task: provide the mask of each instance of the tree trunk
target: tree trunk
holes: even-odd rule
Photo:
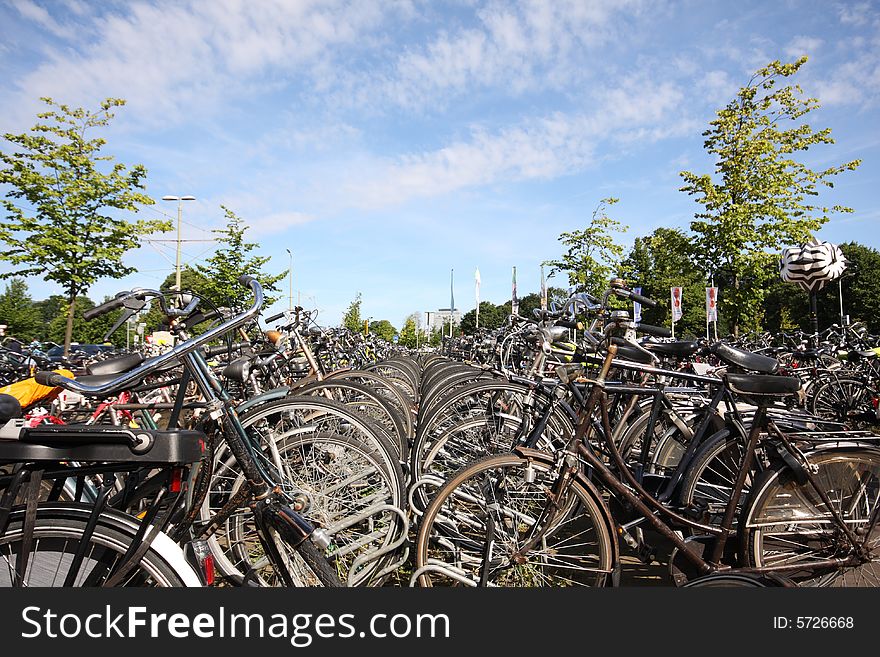
[[[76,294],[69,298],[69,303],[65,333],[64,344],[64,354],[65,358],[69,356],[70,348],[72,337],[73,322],[75,310]]]

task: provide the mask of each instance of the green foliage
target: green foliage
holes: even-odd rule
[[[849,263],[842,280],[844,313],[850,315],[853,322],[864,321],[871,333],[880,334],[880,250],[850,242],[839,245]],[[820,308],[820,320],[824,316],[829,323],[836,323],[839,309],[839,302],[833,298],[837,287],[837,283],[831,283],[826,289],[826,301]]]
[[[361,318],[361,309],[362,301],[361,294],[359,291],[355,298],[350,304],[343,317],[342,325],[350,331],[359,332],[363,331],[363,321]]]
[[[578,291],[584,291],[597,296],[607,287],[608,280],[616,274],[625,248],[614,241],[614,233],[625,233],[628,227],[616,220],[609,218],[606,213],[607,207],[618,202],[616,198],[606,198],[601,200],[593,213],[589,224],[585,229],[562,233],[558,239],[568,249],[561,259],[546,261],[542,264],[551,267],[548,276],[552,276],[557,272],[566,272],[569,282]]]
[[[394,337],[397,333],[397,329],[387,320],[379,320],[369,323],[369,333],[374,334],[388,342],[392,342]]]
[[[724,306],[719,308],[727,315],[735,334],[742,329],[755,330],[761,325],[765,289],[772,280],[773,262],[781,245],[806,243],[813,232],[829,220],[829,214],[853,211],[843,206],[824,207],[813,202],[821,187],[833,188],[832,177],[860,165],[858,160],[816,171],[794,158],[816,144],[834,144],[829,128],[815,132],[802,118],[819,105],[816,99],[803,97],[799,85],[776,87],[779,82],[795,74],[806,61],[806,57],[786,65],[776,61],[757,71],[750,81],[724,109],[718,111],[708,130],[703,133],[705,150],[716,158],[714,175],[680,172],[685,184],[681,189],[704,207],[690,227],[695,234],[694,255],[697,264],[723,284]]]
[[[207,279],[203,274],[188,266],[182,266],[181,271],[181,291],[201,294],[208,288]],[[155,301],[150,304],[150,309],[139,317],[138,321],[145,323],[145,330],[148,335],[157,330],[167,330],[166,319]],[[160,291],[167,292],[173,290],[176,284],[176,272],[169,274],[159,287]],[[207,324],[200,324],[193,328],[193,334],[198,334],[200,330],[206,328]],[[210,309],[205,306],[205,310]]]
[[[487,301],[481,301],[480,305],[479,328],[489,330],[498,328],[506,323],[510,310],[510,303],[508,302],[506,310],[504,306],[499,306]],[[476,308],[462,315],[460,328],[463,333],[469,335],[474,333],[476,328]]]
[[[28,133],[3,135],[13,149],[0,152],[0,183],[10,187],[2,203],[6,213],[6,222],[0,226],[0,239],[6,246],[0,257],[15,266],[13,271],[0,276],[38,275],[59,285],[64,291],[71,313],[74,299],[101,278],[120,278],[135,270],[122,264],[123,254],[138,246],[139,235],[172,228],[170,223],[157,221],[127,222],[121,212],[138,210],[138,206],[155,202],[143,192],[146,169],[140,164],[129,169],[121,163],[110,164],[113,157],[100,154],[106,140],[86,136],[95,129],[107,126],[113,117],[112,108],[124,105],[124,100],[108,98],[94,111],[71,107],[42,98],[53,110],[38,114],[39,121]],[[71,334],[68,326],[64,342],[69,343]]]
[[[399,338],[399,345],[409,348],[415,348],[422,345],[423,339],[418,333],[418,313],[411,313],[406,319],[404,325],[400,331]]]
[[[203,278],[198,284],[201,288],[198,292],[218,305],[236,309],[247,307],[252,303],[252,295],[249,289],[242,286],[237,280],[245,274],[255,277],[261,284],[266,294],[265,301],[267,307],[281,297],[268,294],[279,290],[275,285],[289,274],[287,270],[275,275],[265,273],[262,269],[272,258],[253,255],[249,255],[259,244],[246,242],[244,237],[248,227],[242,218],[226,207],[221,205],[228,223],[225,228],[212,231],[218,236],[216,240],[221,245],[211,257],[207,259],[205,265],[197,265],[195,269]],[[183,277],[180,284],[183,288]]]
[[[702,273],[693,266],[692,244],[686,235],[678,229],[660,228],[647,237],[636,238],[633,247],[622,265],[621,272],[627,283],[634,287],[641,287],[643,295],[657,301],[659,305],[655,308],[642,307],[642,320],[649,324],[671,327],[670,287],[682,286],[682,319],[676,323],[676,335],[705,335],[705,291],[706,283]],[[723,320],[723,312],[719,312],[719,320]]]
[[[840,324],[840,294],[842,286],[844,313],[850,315],[851,322],[864,322],[870,332],[880,333],[880,251],[852,242],[838,245],[849,262],[841,280],[831,282],[817,294],[818,320],[820,331],[832,324]],[[766,331],[788,331],[798,328],[809,332],[809,294],[798,287],[777,277],[768,290],[766,300],[767,314]]]
[[[444,334],[442,330],[438,328],[436,328],[431,331],[429,338],[429,342],[430,346],[435,347],[439,347],[442,343]]]
[[[3,293],[0,297],[0,323],[6,325],[5,334],[25,342],[43,338],[43,321],[40,312],[31,299],[26,282],[21,278],[12,278],[7,284]]]
[[[83,313],[96,305],[92,300],[84,296],[80,296],[75,300],[72,336],[72,341],[80,343],[89,343],[100,344],[105,342],[104,336],[121,315],[122,310],[116,310],[88,321],[83,319]],[[60,344],[64,339],[67,323],[66,313],[57,315],[49,321],[47,329],[47,339]],[[124,346],[126,342],[125,326],[124,325],[106,340],[117,346]]]

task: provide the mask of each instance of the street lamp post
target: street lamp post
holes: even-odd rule
[[[165,201],[178,201],[177,234],[176,262],[175,269],[176,273],[175,284],[175,290],[181,291],[181,231],[182,201],[192,201],[196,200],[194,196],[180,196],[166,195],[161,198]]]

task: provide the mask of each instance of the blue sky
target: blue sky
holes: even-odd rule
[[[184,239],[202,240],[223,223],[222,204],[244,218],[274,272],[285,270],[294,254],[294,293],[306,307],[318,307],[322,324],[336,324],[358,291],[363,295],[362,316],[388,320],[399,328],[408,314],[449,306],[450,270],[455,270],[455,302],[465,312],[474,307],[474,269],[481,270],[481,298],[499,303],[510,298],[511,267],[517,266],[519,294],[538,290],[540,261],[561,256],[560,233],[583,227],[602,197],[620,198],[609,214],[629,226],[626,243],[661,226],[686,228],[698,207],[680,188],[680,170],[710,172],[700,133],[756,69],[772,61],[810,57],[795,79],[822,107],[808,118],[813,128],[831,128],[836,144],[810,150],[805,159],[818,168],[861,157],[861,168],[838,177],[828,203],[852,206],[856,213],[832,220],[816,236],[834,242],[853,240],[880,249],[880,2],[768,2],[600,0],[534,0],[529,2],[220,0],[159,2],[60,0],[0,0],[0,132],[21,132],[32,126],[43,95],[74,106],[93,107],[106,96],[128,100],[105,135],[108,152],[126,164],[142,163],[148,168],[148,193],[158,201],[140,215],[176,219],[177,204],[159,201],[163,195],[194,195],[198,200],[183,204]],[[94,300],[134,286],[155,287],[174,269],[174,243],[146,245],[126,258],[139,272],[122,280],[101,281],[89,294]],[[196,263],[211,255],[211,242],[186,242],[183,262]],[[30,279],[31,295],[40,299],[59,290],[40,280]]]

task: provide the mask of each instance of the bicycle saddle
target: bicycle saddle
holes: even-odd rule
[[[781,396],[798,394],[801,387],[801,381],[797,377],[728,373],[724,377],[728,387],[732,392],[748,395]]]
[[[696,353],[700,348],[699,343],[692,341],[678,341],[670,343],[654,343],[648,342],[641,344],[644,348],[658,355],[677,358],[686,358]]]
[[[778,369],[779,365],[776,359],[750,352],[744,351],[734,348],[727,344],[719,341],[710,347],[712,353],[718,357],[727,364],[735,366],[762,374],[774,374]]]
[[[104,375],[116,375],[128,371],[141,364],[144,360],[143,356],[139,353],[132,353],[89,364],[86,368],[87,375],[93,375],[97,376]]]

